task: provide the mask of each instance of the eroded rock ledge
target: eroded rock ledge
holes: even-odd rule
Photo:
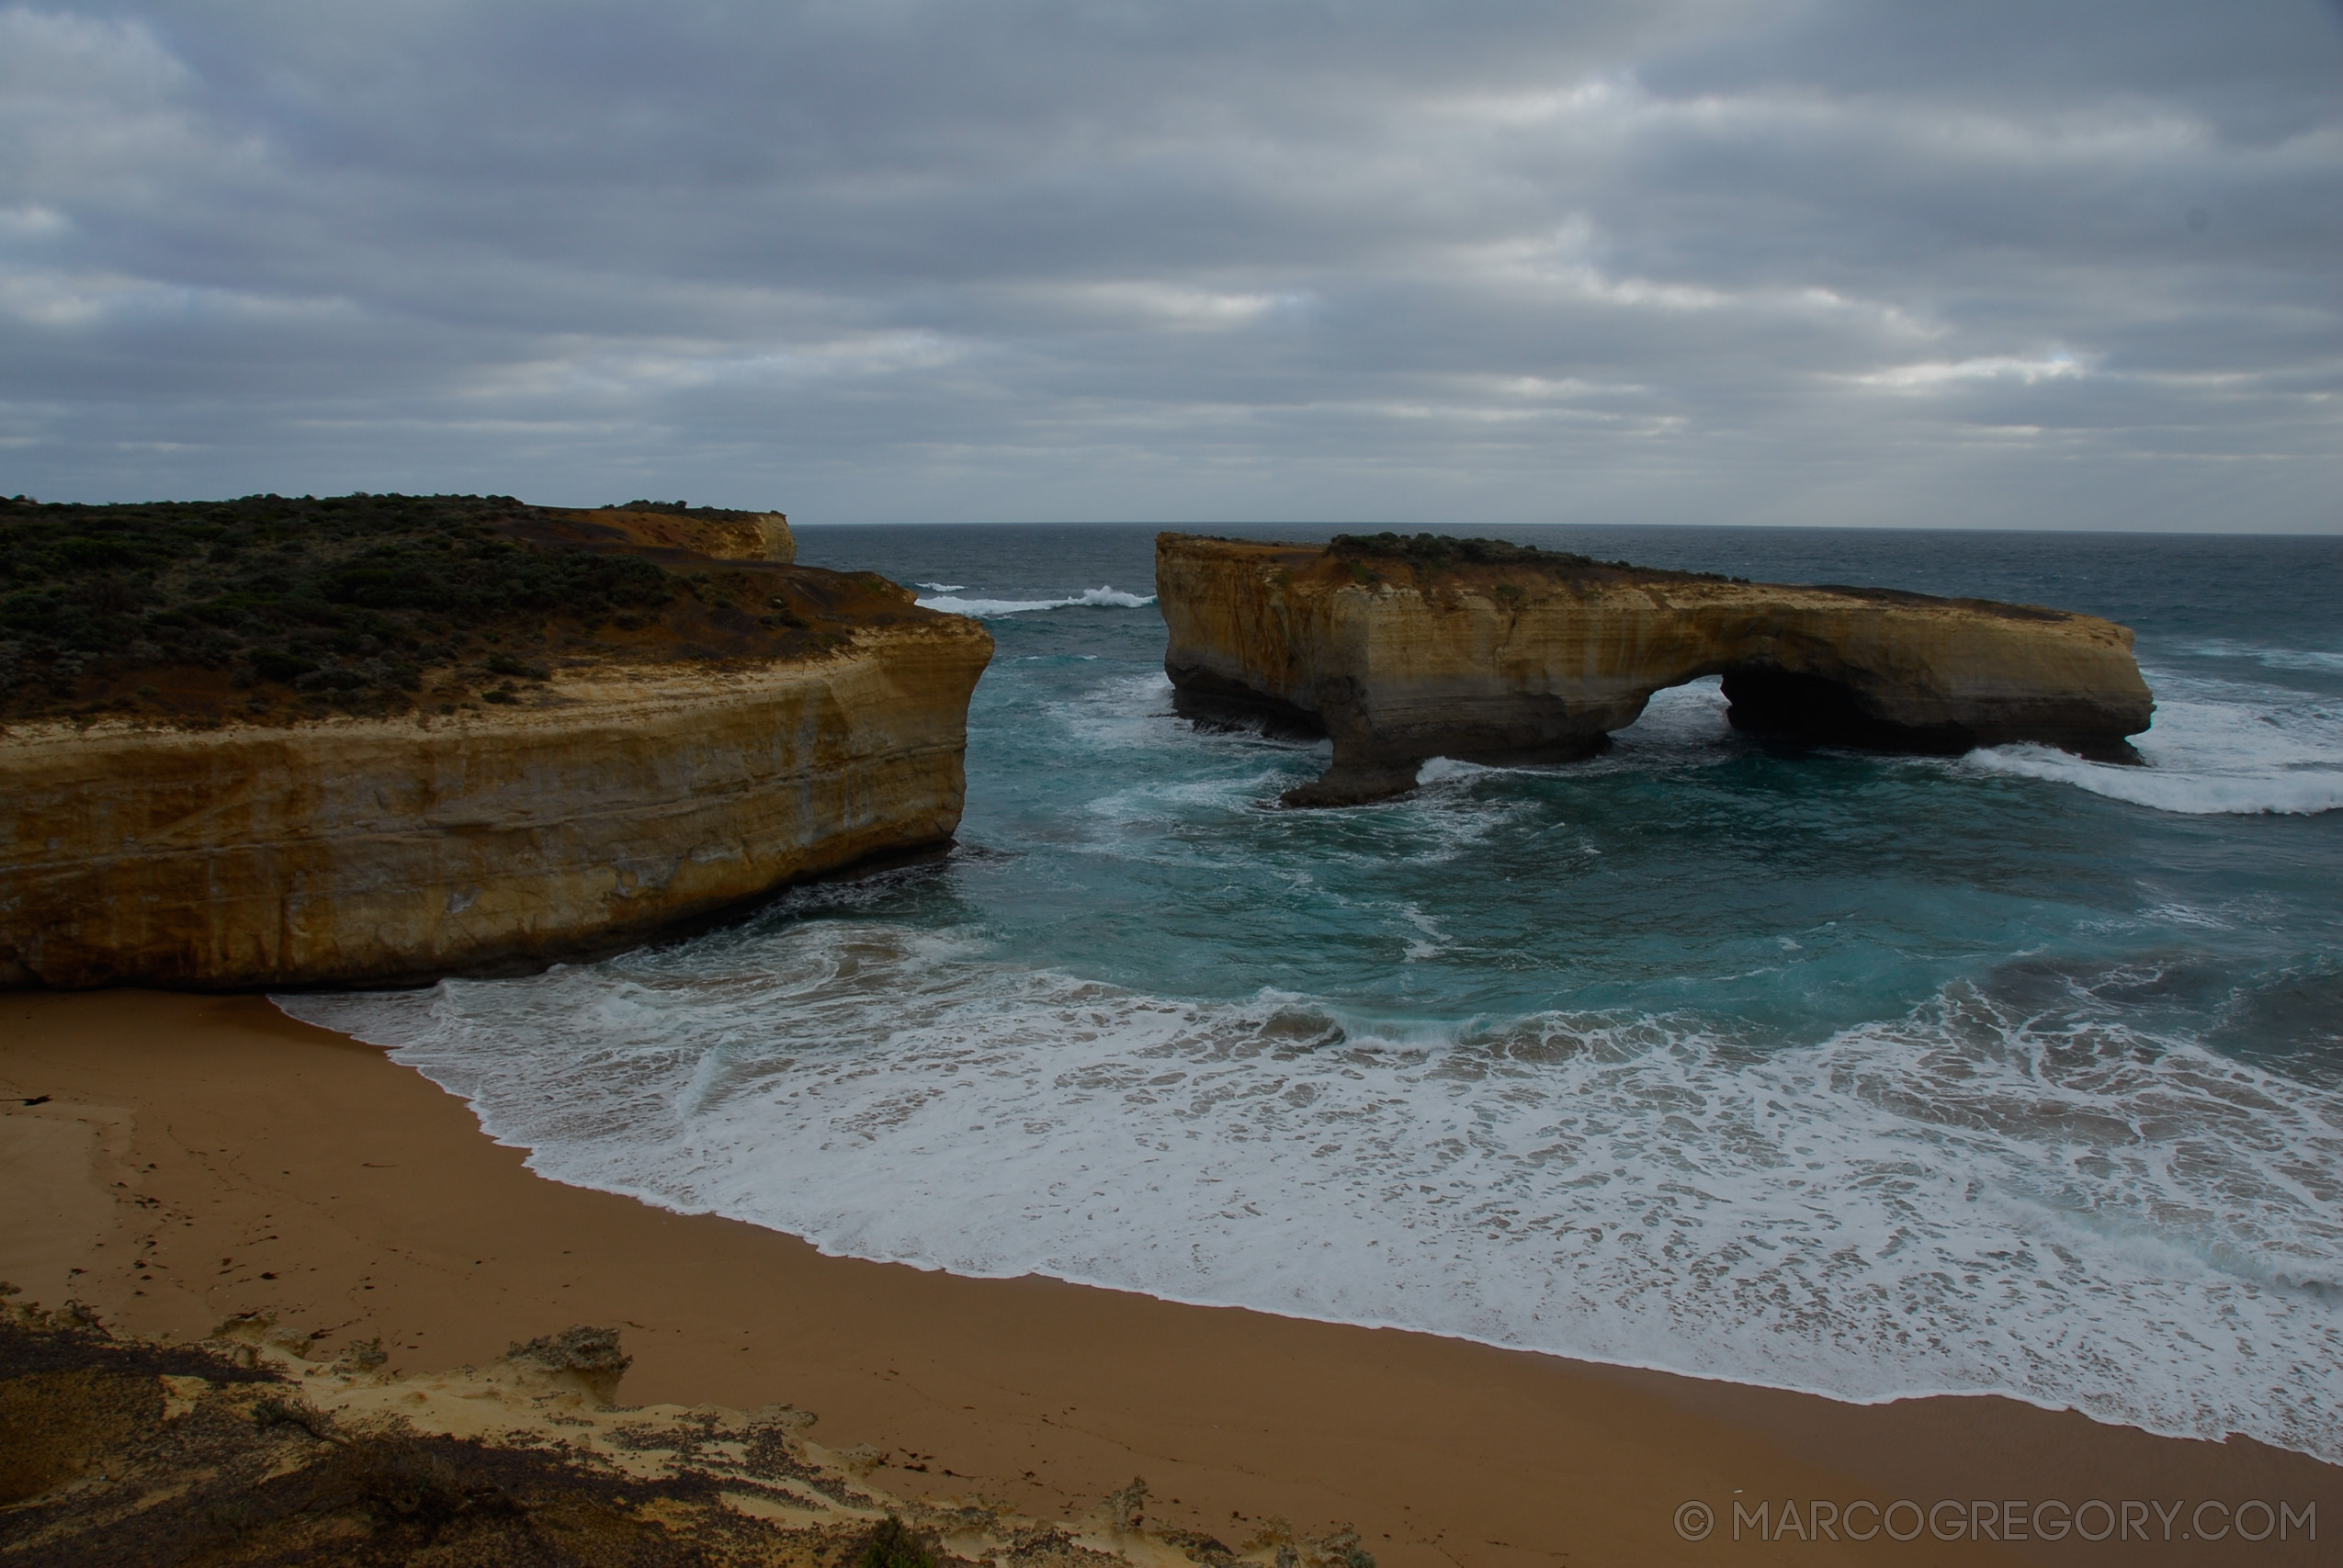
[[[856,633],[850,644],[818,657],[715,670],[672,664],[555,672],[523,703],[490,711],[193,730],[40,724],[0,737],[0,786],[11,795],[9,840],[0,846],[0,978],[72,987],[131,983],[197,988],[427,981],[441,975],[519,969],[616,947],[871,854],[948,841],[963,811],[966,705],[990,645],[973,622],[938,616]]]
[[[1639,716],[1655,691],[1720,673],[1736,728],[1812,742],[1949,754],[1981,746],[2034,740],[2107,761],[2136,761],[2126,739],[2149,728],[2154,704],[2133,655],[2130,630],[2096,617],[2036,607],[1869,589],[1775,585],[1603,563],[1489,541],[1350,539],[1327,547],[1229,541],[1165,533],[1157,541],[1157,590],[1169,631],[1166,662],[1180,713],[1207,722],[1252,722],[1289,734],[1330,736],[1335,756],[1324,777],[1285,796],[1291,806],[1342,806],[1412,789],[1421,762],[1436,755],[1485,762],[1563,761],[1589,756]]]

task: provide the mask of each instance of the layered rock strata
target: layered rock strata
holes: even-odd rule
[[[1334,760],[1321,779],[1287,794],[1288,805],[1341,805],[1411,789],[1421,762],[1435,755],[1485,762],[1561,761],[1588,756],[1639,716],[1655,691],[1720,673],[1736,728],[1811,742],[1941,753],[2018,741],[2039,741],[2102,760],[2135,760],[2126,738],[2148,728],[2154,706],[2124,627],[2095,617],[2041,608],[1868,589],[1760,584],[1509,548],[1395,551],[1228,541],[1166,533],[1157,542],[1157,591],[1169,632],[1166,662],[1179,712],[1207,722],[1252,722],[1286,733],[1331,736]]]
[[[963,810],[966,706],[992,646],[977,622],[916,609],[906,595],[823,651],[787,659],[601,663],[558,671],[495,707],[172,729],[117,720],[28,723],[0,736],[0,793],[7,803],[0,851],[0,983],[81,987],[130,983],[187,987],[384,984],[538,966],[553,958],[617,946],[870,855],[948,841]]]

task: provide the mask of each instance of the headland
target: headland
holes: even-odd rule
[[[11,803],[0,855],[0,985],[232,987],[411,984],[450,973],[507,973],[621,947],[866,857],[948,842],[963,809],[967,702],[991,648],[977,622],[921,608],[883,578],[800,567],[780,514],[547,511],[498,497],[365,497],[140,507],[10,507],[0,526],[16,590],[6,598],[11,680],[0,698],[0,784]]]

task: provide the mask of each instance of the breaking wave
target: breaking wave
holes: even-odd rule
[[[1135,595],[1104,585],[1067,597],[1037,600],[968,599],[941,592],[920,597],[916,602],[922,607],[960,615],[980,617],[1002,616],[1029,612],[1074,607],[1143,608],[1156,604],[1155,594]],[[920,585],[940,589],[945,585]]]
[[[2343,1399],[2343,1095],[2134,1030],[2078,976],[1950,985],[1914,1010],[1799,1046],[1695,1013],[1546,1012],[1444,1022],[1364,1014],[1321,998],[1269,991],[1236,1003],[1186,1002],[988,959],[976,935],[841,919],[798,924],[512,983],[448,982],[426,994],[281,999],[294,1015],[372,1040],[473,1104],[485,1128],[548,1177],[802,1235],[828,1252],[995,1277],[1036,1273],[1193,1302],[1454,1335],[1501,1345],[1873,1400],[1940,1392],[1998,1393],[2170,1433],[2216,1438],[2233,1430],[2337,1461],[2343,1449],[2329,1414]]]
[[[2263,684],[2251,685],[2156,671],[2149,676],[2158,696],[2155,724],[2134,742],[2145,766],[2096,763],[2043,746],[2009,746],[1973,753],[1964,765],[1997,773],[2054,781],[2152,809],[2184,814],[2315,814],[2343,807],[2343,701]]]

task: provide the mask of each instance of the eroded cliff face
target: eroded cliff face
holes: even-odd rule
[[[903,605],[820,653],[785,660],[601,664],[560,671],[493,708],[202,728],[43,722],[0,734],[0,788],[8,803],[0,851],[0,983],[85,987],[126,983],[189,987],[377,984],[523,967],[627,942],[872,854],[948,841],[963,810],[966,706],[992,647],[980,625]]]
[[[708,512],[698,514],[606,508],[592,510],[545,511],[540,514],[550,526],[538,529],[537,536],[583,544],[602,536],[633,547],[678,550],[716,559],[790,564],[796,559],[796,544],[785,513]]]
[[[1168,534],[1158,538],[1157,590],[1169,631],[1166,662],[1182,712],[1205,719],[1252,718],[1296,732],[1330,735],[1336,753],[1325,777],[1287,795],[1290,805],[1333,805],[1376,798],[1412,787],[1420,762],[1434,755],[1485,761],[1567,761],[1600,750],[1609,733],[1635,722],[1656,690],[1721,673],[1736,727],[1818,741],[1940,753],[2029,739],[2105,759],[2130,759],[2127,737],[2147,728],[2154,710],[2125,628],[2094,617],[2032,607],[1879,591],[1758,584],[1558,559],[1434,566],[1313,547],[1222,541]]]

